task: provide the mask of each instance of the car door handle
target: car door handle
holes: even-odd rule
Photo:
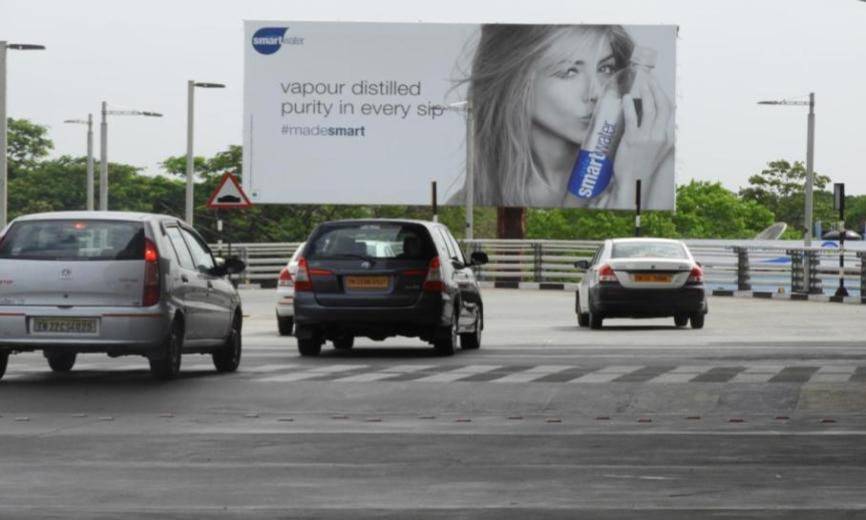
[[[185,275],[181,275],[180,279],[181,277],[182,282],[187,283],[189,280],[187,276]]]

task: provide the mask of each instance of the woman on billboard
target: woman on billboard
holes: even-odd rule
[[[622,26],[580,25],[494,25],[483,25],[468,80],[468,96],[475,125],[474,144],[474,191],[476,204],[489,206],[631,208],[634,202],[635,179],[642,179],[647,207],[673,207],[673,105],[652,74],[656,51],[637,46]],[[662,170],[667,170],[669,182],[655,182]]]

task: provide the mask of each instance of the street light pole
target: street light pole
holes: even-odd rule
[[[757,104],[764,105],[782,105],[805,106],[809,106],[809,112],[807,122],[807,144],[806,167],[804,225],[805,229],[804,240],[804,245],[810,248],[813,234],[812,228],[813,224],[813,181],[815,120],[814,105],[815,107],[815,94],[810,92],[808,101],[800,100],[782,100],[760,101]]]
[[[225,85],[218,83],[206,83],[189,80],[187,85],[188,103],[188,111],[186,165],[185,217],[185,221],[191,226],[193,225],[194,213],[194,156],[193,152],[194,132],[194,90],[196,87],[203,88],[225,88]]]
[[[9,43],[5,41],[0,41],[0,229],[5,228],[7,221],[8,177],[8,167],[7,152],[8,148],[7,123],[7,101],[6,80],[7,68],[6,61],[7,49],[18,50],[43,50],[46,48],[41,45]]]
[[[94,211],[94,169],[93,146],[93,118],[92,114],[88,114],[88,118],[86,121],[78,119],[74,120],[69,120],[63,121],[66,123],[87,125],[87,166],[86,189],[86,207],[88,211]]]
[[[103,101],[101,105],[101,114],[102,116],[100,128],[101,147],[100,168],[100,202],[99,211],[108,211],[108,163],[107,152],[108,138],[107,133],[108,129],[107,120],[107,115],[124,115],[154,117],[162,117],[162,114],[150,111],[134,110],[130,110],[108,109],[107,102]]]

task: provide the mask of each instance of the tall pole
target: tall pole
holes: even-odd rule
[[[86,181],[87,203],[87,211],[94,211],[94,168],[93,145],[93,115],[88,113],[87,128],[87,174]]]
[[[103,101],[101,107],[101,113],[102,115],[100,129],[101,148],[100,153],[100,179],[99,210],[104,211],[108,211],[108,182],[107,135],[107,103]]]
[[[6,65],[7,41],[0,41],[0,229],[5,228],[7,221],[7,144],[6,85]]]
[[[194,123],[194,96],[195,82],[192,80],[188,80],[188,112],[186,164],[186,181],[185,204],[185,222],[191,226],[193,225],[194,201],[193,197],[194,175],[193,141]]]
[[[466,178],[465,201],[465,218],[466,224],[465,237],[468,241],[474,239],[474,201],[475,145],[474,141],[475,131],[475,126],[474,113],[471,101],[468,101],[466,107],[467,126],[466,145]]]
[[[805,188],[805,222],[806,232],[804,238],[804,246],[811,247],[813,219],[813,185],[814,145],[815,121],[814,107],[815,103],[815,97],[814,93],[809,93],[809,107],[807,137],[806,179]]]

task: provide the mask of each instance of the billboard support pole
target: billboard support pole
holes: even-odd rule
[[[438,213],[437,190],[437,182],[432,180],[431,185],[431,194],[432,216],[432,222],[438,222]]]
[[[634,222],[634,236],[639,237],[640,235],[640,179],[637,179],[634,183],[634,203],[635,207]]]
[[[465,208],[465,239],[470,240],[474,239],[474,176],[475,164],[474,157],[475,153],[474,148],[475,144],[474,142],[475,126],[474,115],[471,101],[468,101],[466,107],[467,126],[466,145],[466,173]]]

